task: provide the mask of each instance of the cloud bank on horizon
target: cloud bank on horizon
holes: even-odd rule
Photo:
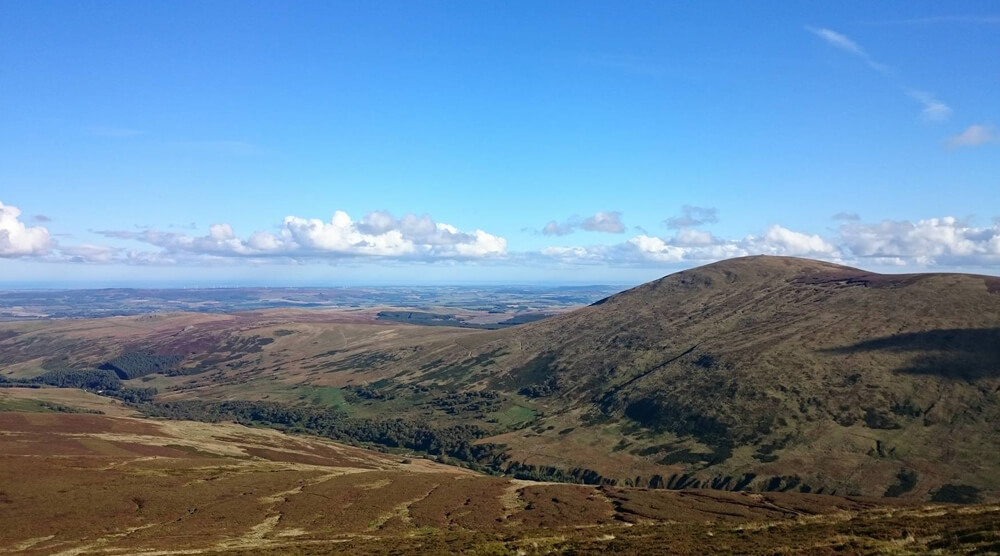
[[[507,239],[483,230],[462,231],[449,224],[434,221],[429,215],[407,214],[398,218],[385,211],[374,211],[355,221],[344,211],[336,211],[330,220],[286,216],[276,231],[257,231],[241,238],[228,223],[213,224],[204,236],[150,229],[135,230],[100,230],[95,233],[108,239],[140,244],[144,247],[122,247],[104,244],[64,244],[57,241],[46,227],[24,224],[20,208],[0,203],[0,257],[60,263],[146,265],[261,264],[294,264],[306,262],[387,261],[426,263],[438,261],[501,262],[540,265],[626,265],[652,267],[702,264],[729,258],[761,254],[815,258],[845,264],[940,268],[970,266],[1000,268],[1000,218],[991,226],[976,226],[970,221],[949,216],[921,220],[866,223],[855,213],[839,213],[831,218],[841,223],[834,232],[825,236],[793,230],[774,223],[760,233],[732,239],[722,238],[698,227],[719,221],[717,209],[684,205],[679,216],[667,218],[662,223],[674,233],[662,236],[641,233],[614,245],[553,245],[532,251],[509,251]],[[579,223],[579,228],[624,233],[620,213],[600,213]]]
[[[330,221],[287,215],[276,233],[264,231],[254,232],[245,239],[239,238],[229,224],[213,224],[207,235],[197,236],[149,229],[137,232],[125,230],[102,230],[95,232],[105,237],[137,241],[159,248],[155,254],[171,261],[186,256],[261,258],[288,257],[300,259],[319,258],[381,258],[425,260],[446,259],[471,259],[501,256],[506,253],[506,239],[479,230],[463,232],[450,225],[433,221],[428,215],[418,216],[409,213],[398,219],[383,211],[372,212],[356,222],[345,212],[336,211]]]

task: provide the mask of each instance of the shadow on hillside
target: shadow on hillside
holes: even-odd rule
[[[875,339],[839,348],[823,350],[832,353],[846,354],[875,351],[895,353],[913,352],[913,360],[897,371],[909,374],[932,375],[943,378],[971,380],[1000,377],[1000,328],[979,328],[975,329],[947,329],[901,334]]]

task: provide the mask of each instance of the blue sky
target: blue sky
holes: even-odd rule
[[[937,270],[1000,273],[1000,7],[991,2],[304,2],[61,2],[0,0],[0,284],[209,283],[639,282],[725,257],[762,253],[813,257],[887,271]]]

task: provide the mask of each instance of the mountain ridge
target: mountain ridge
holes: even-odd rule
[[[725,261],[676,273],[615,295],[586,308],[506,331],[481,352],[514,351],[512,346],[532,346],[530,359],[516,353],[494,359],[500,366],[508,360],[510,371],[484,379],[490,387],[537,395],[556,413],[576,409],[586,417],[577,422],[618,421],[613,429],[637,455],[632,471],[703,475],[709,480],[717,475],[799,476],[813,487],[883,495],[902,473],[933,473],[937,467],[976,466],[972,456],[944,456],[928,428],[950,428],[990,435],[985,444],[997,445],[994,423],[1000,415],[995,394],[1000,367],[1000,300],[991,277],[959,274],[882,275],[831,263],[779,257],[752,257]],[[877,480],[853,480],[841,469],[831,482],[829,464],[814,461],[817,451],[852,462],[853,469],[868,469]],[[531,450],[531,444],[569,444],[569,437],[541,433],[542,440],[517,439],[513,452],[541,465],[553,462]],[[823,436],[854,435],[839,448]],[[595,468],[621,478],[620,463]],[[970,401],[980,411],[970,414],[961,407]],[[997,477],[990,477],[982,486],[996,489]],[[565,458],[561,458],[582,465],[586,457]],[[619,447],[605,443],[597,453]],[[897,430],[913,436],[905,442]]]

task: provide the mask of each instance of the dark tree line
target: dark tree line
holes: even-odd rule
[[[296,407],[274,402],[248,401],[205,402],[199,401],[182,401],[140,405],[140,409],[148,415],[157,417],[214,422],[231,421],[246,425],[269,426],[289,431],[324,436],[340,442],[370,444],[394,448],[402,448],[455,459],[476,470],[497,474],[504,474],[526,479],[594,484],[615,484],[616,480],[603,477],[595,471],[582,468],[566,470],[511,461],[503,451],[506,446],[488,443],[475,444],[489,433],[475,425],[466,424],[439,426],[431,423],[398,419],[372,419],[351,417],[334,408]]]
[[[42,384],[63,388],[76,388],[95,391],[112,390],[117,390],[123,387],[119,378],[112,372],[101,370],[77,370],[63,369],[49,371],[31,380]]]
[[[37,377],[30,379],[11,379],[0,377],[0,385],[11,387],[39,387],[43,385],[61,388],[77,388],[120,399],[126,402],[137,404],[151,402],[158,391],[154,388],[130,388],[125,386],[114,372],[106,370],[81,370],[61,369],[49,371]]]
[[[499,410],[504,402],[496,391],[472,391],[470,392],[451,392],[443,396],[436,397],[429,402],[431,406],[452,415],[464,415],[468,414],[481,416],[488,412]]]
[[[492,445],[476,445],[475,441],[487,435],[486,431],[475,425],[465,424],[440,426],[429,423],[399,419],[372,419],[348,417],[341,411],[331,408],[295,407],[273,402],[240,401],[212,402],[185,401],[143,405],[142,410],[150,416],[215,422],[228,420],[247,425],[273,426],[294,432],[305,432],[327,437],[337,441],[374,444],[394,448],[404,448],[434,455],[446,456],[472,463],[486,462],[496,456],[497,447]]]
[[[144,352],[126,352],[100,366],[100,369],[113,371],[122,381],[141,377],[150,374],[158,373],[171,374],[184,358],[178,355],[160,355]]]

